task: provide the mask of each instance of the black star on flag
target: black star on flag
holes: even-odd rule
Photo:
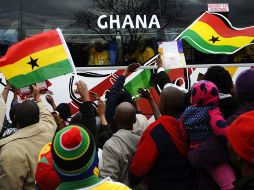
[[[214,45],[215,42],[220,41],[219,38],[220,37],[216,37],[212,36],[212,38],[207,41],[212,41]]]
[[[36,65],[37,68],[38,67],[40,66],[37,64],[38,58],[37,59],[33,59],[30,55],[30,62],[26,63],[32,66],[32,71]]]

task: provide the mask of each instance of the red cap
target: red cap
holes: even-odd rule
[[[243,159],[248,162],[252,164],[254,164],[254,111],[250,111],[242,115],[238,118],[228,127],[227,132],[227,136],[229,143],[232,147],[235,152]]]

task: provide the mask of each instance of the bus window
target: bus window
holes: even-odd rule
[[[14,43],[17,42],[18,38],[19,19],[20,11],[18,8],[19,5],[18,4],[15,0],[10,0],[3,3],[1,3],[0,10],[0,57],[4,55],[9,47]]]
[[[19,40],[21,40],[40,32],[45,31],[59,27],[63,33],[75,64],[78,67],[91,67],[127,65],[132,62],[138,62],[143,63],[152,56],[157,53],[157,42],[164,41],[171,41],[198,17],[200,13],[207,10],[207,1],[201,0],[160,0],[156,1],[152,0],[120,0],[116,1],[112,0],[77,0],[73,1],[63,0],[35,0],[31,1],[21,0],[9,0],[1,4],[0,11],[0,56],[4,54],[9,46]],[[253,62],[253,46],[246,47],[233,55],[217,55],[203,54],[192,47],[187,43],[183,41],[183,46],[187,64],[239,63]],[[254,1],[224,0],[223,3],[228,3],[230,12],[225,14],[235,27],[246,27],[254,25],[253,20],[251,16],[253,11]],[[218,3],[218,0],[210,0],[209,3]]]

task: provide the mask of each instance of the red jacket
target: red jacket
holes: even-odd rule
[[[149,189],[164,189],[167,187],[173,190],[196,189],[196,178],[192,168],[189,163],[186,156],[187,155],[188,147],[187,143],[181,135],[180,127],[180,123],[174,118],[170,116],[162,116],[148,127],[141,138],[135,155],[132,161],[129,178],[130,178],[131,185],[135,186],[143,177],[147,176],[149,180],[148,181]]]

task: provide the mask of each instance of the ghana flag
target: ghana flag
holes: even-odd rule
[[[60,29],[56,29],[38,34],[24,40],[10,47],[4,57],[0,58],[0,71],[5,77],[8,82],[13,86],[17,88],[20,88],[28,86],[34,83],[41,82],[47,79],[53,78],[61,75],[69,73],[73,71],[73,62],[67,46],[64,39]]]
[[[178,36],[176,40],[180,38],[185,40],[191,45],[198,50],[204,53],[219,54],[232,54],[244,47],[250,44],[254,43],[254,27],[242,28],[237,28],[233,27],[229,20],[221,14],[205,12]]]

